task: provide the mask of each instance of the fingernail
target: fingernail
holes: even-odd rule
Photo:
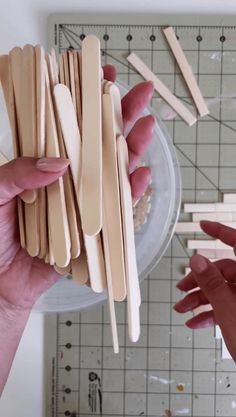
[[[202,256],[200,255],[197,255],[193,256],[190,263],[192,264],[190,265],[192,269],[195,273],[200,273],[198,274],[205,272],[208,268],[208,263],[206,259]]]
[[[69,164],[69,160],[64,158],[42,158],[36,161],[36,168],[41,171],[46,172],[58,172],[64,170]]]

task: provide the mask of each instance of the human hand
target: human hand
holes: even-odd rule
[[[25,250],[20,247],[17,220],[16,196],[20,194],[23,190],[39,188],[47,185],[54,181],[65,172],[68,164],[67,160],[60,159],[47,161],[48,166],[41,165],[33,158],[20,158],[0,167],[0,233],[1,237],[0,246],[0,309],[30,309],[39,296],[57,281],[59,276],[50,265],[45,264],[43,260],[30,257]],[[146,149],[151,139],[154,126],[154,119],[151,115],[138,120],[128,135],[127,140],[129,150],[130,168],[133,172],[130,177],[132,194],[135,199],[143,194],[149,182],[150,176],[150,168],[144,167],[134,170],[135,165]],[[152,83],[144,82],[133,88],[122,100],[122,110],[125,127],[135,119],[149,102],[153,92]],[[112,80],[112,72],[114,75],[114,67],[108,66],[104,70],[107,79]]]
[[[227,347],[233,359],[236,361],[236,334],[235,330],[236,326],[236,261],[229,259],[224,259],[212,263],[207,259],[199,255],[195,255],[190,260],[190,266],[192,271],[177,284],[177,288],[186,292],[192,290],[197,290],[186,296],[174,306],[175,310],[180,313],[185,313],[203,305],[209,304],[213,307],[211,311],[204,312],[197,315],[186,322],[187,327],[195,329],[211,326],[218,324],[220,327]],[[202,221],[201,226],[203,231],[212,237],[220,240],[224,243],[232,247],[236,254],[236,230],[216,222]]]

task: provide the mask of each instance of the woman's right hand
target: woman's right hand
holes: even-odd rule
[[[198,314],[186,322],[187,326],[193,329],[203,328],[217,324],[220,326],[225,342],[230,353],[236,363],[236,261],[229,259],[220,260],[213,263],[201,255],[194,255],[190,261],[190,266],[192,271],[177,284],[177,288],[185,292],[196,289],[196,291],[187,295],[174,306],[175,310],[180,313],[184,313],[192,310],[202,305],[211,304],[212,310]],[[201,226],[202,230],[210,236],[221,241],[232,247],[236,255],[236,230],[216,222],[202,221]]]

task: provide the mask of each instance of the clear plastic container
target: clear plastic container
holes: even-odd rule
[[[153,140],[143,159],[146,165],[150,166],[152,171],[152,184],[153,192],[151,198],[151,209],[147,217],[147,221],[135,235],[137,263],[140,280],[143,280],[151,271],[161,258],[167,247],[174,232],[179,213],[181,197],[181,184],[180,171],[178,162],[174,147],[167,131],[158,116],[150,109],[143,111],[143,115],[154,114],[157,120],[155,127]],[[66,277],[61,279],[52,287],[40,297],[34,306],[34,311],[47,312],[57,312],[77,310],[81,310],[92,306],[105,300],[107,296],[106,292],[99,294],[94,293],[91,289],[86,286],[79,286]],[[6,148],[6,140],[9,145],[9,133],[7,134],[6,124],[4,120],[4,131],[0,132],[0,150],[4,152]],[[0,111],[1,119],[5,119],[2,103],[2,98],[0,98]],[[128,89],[124,85],[118,84],[122,95],[126,93]],[[7,156],[10,157],[8,148]]]

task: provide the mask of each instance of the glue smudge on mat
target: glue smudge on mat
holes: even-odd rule
[[[178,383],[176,387],[179,392],[183,392],[184,390],[185,384],[181,383]]]

